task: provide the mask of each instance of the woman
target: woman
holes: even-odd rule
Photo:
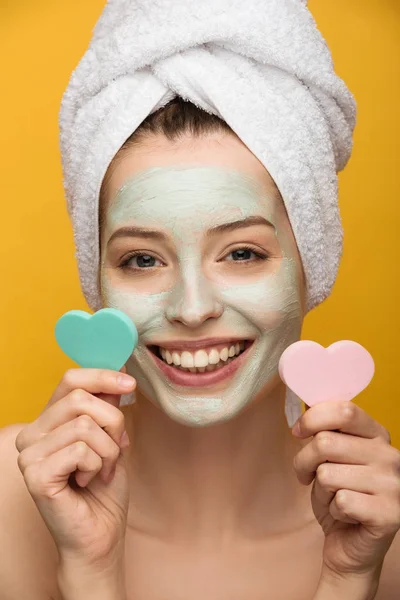
[[[39,548],[46,548],[48,564],[60,559],[49,579],[34,588],[38,599],[46,593],[63,598],[297,598],[395,598],[398,587],[395,570],[396,550],[395,534],[399,527],[398,452],[390,446],[390,434],[354,403],[335,402],[317,405],[300,417],[301,437],[295,437],[288,429],[284,412],[286,390],[276,371],[281,352],[299,336],[311,289],[307,252],[301,252],[280,191],[267,169],[223,120],[177,98],[148,116],[109,163],[100,189],[98,286],[102,305],[121,309],[133,319],[139,330],[140,343],[123,370],[129,374],[126,388],[113,372],[84,369],[68,370],[39,419],[16,431],[3,432],[4,447],[15,444],[22,478],[49,532],[41,531]],[[133,391],[137,383],[135,403],[119,407],[121,394]],[[125,428],[130,444],[123,444]]]

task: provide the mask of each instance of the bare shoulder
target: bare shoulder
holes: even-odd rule
[[[19,423],[0,428],[0,530],[1,534],[0,555],[0,600],[42,600],[46,598],[55,600],[59,598],[56,581],[56,573],[58,556],[55,544],[26,486],[17,462],[18,452],[15,445],[16,436],[27,423]]]
[[[375,597],[375,600],[398,600],[400,597],[400,531],[398,531],[389,550],[386,555],[383,566],[378,591]]]

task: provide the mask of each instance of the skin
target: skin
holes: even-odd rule
[[[105,226],[104,238],[107,242],[101,277],[105,305],[120,309],[133,319],[139,333],[139,343],[129,361],[128,370],[136,379],[144,394],[171,417],[186,425],[207,425],[230,419],[246,406],[277,377],[279,357],[289,344],[299,339],[302,317],[301,311],[299,266],[295,259],[296,249],[285,214],[275,190],[236,170],[218,166],[174,165],[147,169],[128,178],[109,204]],[[189,341],[196,339],[227,338],[255,340],[243,367],[228,380],[204,387],[187,388],[169,381],[157,366],[146,348],[146,344],[167,345],[170,340]],[[134,227],[161,232],[166,236],[164,240],[135,236],[113,237],[124,227]],[[239,221],[242,225],[240,229],[231,230],[217,229]],[[266,221],[261,224],[243,220],[262,217]],[[145,254],[128,257],[128,264],[121,268],[132,250]],[[152,266],[143,265],[143,255]]]
[[[275,323],[284,328],[291,322],[293,339],[298,339],[304,310],[304,279],[299,255],[287,215],[274,183],[265,168],[238,138],[223,133],[195,139],[187,137],[174,144],[160,136],[143,141],[140,146],[129,149],[112,171],[104,207],[104,226],[101,232],[101,274],[103,305],[133,311],[140,301],[147,311],[152,295],[163,311],[162,320],[168,334],[162,339],[194,339],[232,334],[229,327],[257,334],[263,355],[255,361],[254,380],[242,388],[233,408],[228,403],[233,387],[224,381],[224,389],[203,391],[201,424],[213,422],[212,426],[198,427],[198,411],[181,411],[173,405],[173,390],[165,382],[145,383],[155,374],[138,353],[137,363],[132,357],[126,365],[127,371],[138,379],[135,404],[125,407],[126,427],[131,440],[129,450],[132,500],[128,521],[130,531],[146,531],[151,535],[190,541],[191,545],[203,539],[216,540],[240,534],[259,536],[279,532],[294,532],[315,522],[310,505],[310,490],[300,485],[293,470],[293,458],[304,444],[292,436],[284,412],[285,389],[276,372],[278,354],[276,333],[272,332],[271,310],[281,311]],[[189,208],[178,228],[173,229],[166,214],[161,214],[162,204],[143,207],[130,189],[131,207],[125,199],[122,208],[113,203],[122,187],[133,177],[155,167],[192,167],[215,167],[255,181],[266,194],[251,199],[245,207],[248,213],[257,211],[274,221],[274,227],[256,226],[204,244],[204,232],[210,225],[196,195],[192,195],[201,214],[196,221],[195,241],[187,250],[179,244],[188,222]],[[256,263],[247,268],[216,261],[227,249],[244,242],[267,246],[273,257],[271,261]],[[157,266],[152,274],[122,276],[118,265],[119,259],[138,249],[150,251],[166,263],[167,267]],[[124,224],[137,224],[140,218],[141,224],[163,230],[168,242],[160,246],[153,241],[122,237],[114,246],[106,244],[114,230]],[[258,302],[248,309],[248,290],[259,286],[267,293],[269,282],[290,290],[275,298],[278,306],[271,305],[257,309]],[[224,221],[242,217],[236,205],[227,201],[226,208],[213,217]],[[145,339],[147,332],[148,314],[140,307],[134,321]],[[222,399],[217,411],[210,416],[210,400],[214,397]],[[267,368],[267,376],[259,374],[266,366],[270,347],[274,358]],[[210,293],[210,289],[216,290],[211,302],[205,303],[203,293]],[[295,310],[282,310],[291,302]],[[191,303],[197,308],[190,313]],[[146,471],[146,484],[141,476]]]

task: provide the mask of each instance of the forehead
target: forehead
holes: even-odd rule
[[[152,224],[176,231],[200,231],[229,221],[242,220],[250,216],[259,215],[263,216],[273,224],[277,224],[276,201],[254,178],[235,170],[218,166],[198,166],[182,165],[180,166],[154,167],[130,176],[117,193],[109,206],[108,226],[113,229],[119,225],[126,224],[132,219],[138,224],[148,225]]]
[[[130,178],[143,171],[155,167],[166,167],[190,165],[224,167],[251,177],[264,187],[271,197],[275,197],[280,200],[279,193],[270,175],[263,165],[236,135],[218,133],[195,137],[188,135],[181,137],[179,141],[171,142],[162,135],[150,135],[139,144],[126,148],[112,166],[108,179],[107,190],[103,208],[108,208],[121,188]]]

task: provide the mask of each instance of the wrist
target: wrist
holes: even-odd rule
[[[60,594],[63,600],[127,600],[125,582],[124,562],[115,563],[93,566],[83,562],[60,559],[57,571],[57,582]]]
[[[74,573],[69,576],[59,572],[57,575],[57,582],[59,591],[63,600],[127,600],[125,583],[119,580],[101,579],[99,577],[87,579],[82,579]]]
[[[382,565],[373,571],[362,573],[354,573],[340,574],[332,571],[328,568],[324,566],[322,570],[318,586],[315,594],[312,600],[337,600],[338,597],[342,600],[373,600],[378,590],[380,575],[382,569]]]

